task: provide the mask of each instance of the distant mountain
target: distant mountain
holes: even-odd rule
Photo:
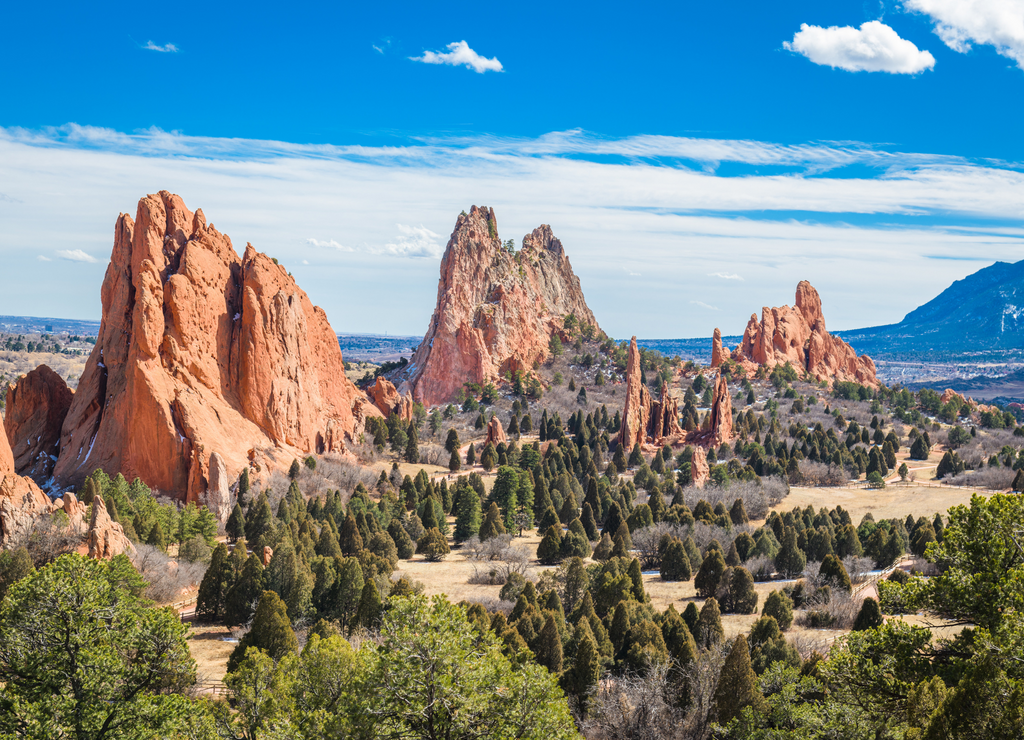
[[[911,312],[898,324],[837,332],[860,352],[876,358],[910,353],[952,354],[1007,350],[1024,348],[1024,260],[1016,263],[997,262],[957,281],[935,298]]]

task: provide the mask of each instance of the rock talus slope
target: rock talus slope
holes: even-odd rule
[[[202,500],[210,483],[210,456],[217,452],[228,476],[235,477],[259,451],[283,447],[288,463],[295,452],[343,451],[345,441],[357,434],[366,415],[379,413],[345,376],[340,347],[322,309],[314,306],[284,268],[248,245],[240,259],[229,238],[207,222],[202,210],[191,212],[179,196],[163,191],[140,199],[135,220],[123,213],[117,221],[111,259],[102,287],[102,322],[98,337],[62,427],[61,450],[53,475],[61,485],[79,484],[95,468],[140,478],[153,488],[188,500]]]
[[[741,344],[731,353],[731,358],[754,372],[759,365],[769,369],[789,362],[800,374],[805,372],[818,382],[851,381],[874,387],[878,385],[874,362],[866,355],[858,356],[851,346],[838,337],[827,332],[819,294],[807,281],[801,281],[796,288],[795,305],[772,308],[764,307],[760,321],[752,315],[745,330]],[[723,352],[719,361],[726,359]],[[713,349],[713,367],[716,354]]]
[[[17,475],[15,471],[15,461],[6,434],[0,434],[0,548],[6,547],[12,540],[30,529],[36,517],[47,513],[50,509],[50,500],[36,484],[29,478]]]
[[[52,473],[59,449],[61,430],[72,401],[73,393],[62,378],[46,365],[40,365],[7,389],[4,423],[7,438],[14,456],[14,469],[19,475],[28,476],[40,484],[44,484]]]
[[[545,224],[523,238],[522,249],[514,253],[505,249],[499,237],[493,209],[473,207],[459,216],[442,260],[436,307],[425,335],[403,376],[415,400],[429,406],[449,401],[466,382],[483,383],[495,381],[506,371],[531,371],[535,362],[548,357],[550,336],[563,332],[564,317],[573,313],[580,324],[589,324],[599,331],[595,317],[586,304],[580,284],[559,241]]]

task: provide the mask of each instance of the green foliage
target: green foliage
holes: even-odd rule
[[[762,712],[767,708],[757,683],[757,678],[751,666],[749,647],[745,636],[741,635],[735,640],[723,667],[715,694],[718,722],[725,724],[738,717],[744,708],[749,707],[756,712]]]
[[[228,671],[232,673],[240,664],[245,657],[247,648],[258,648],[276,661],[293,654],[297,653],[297,640],[288,617],[286,604],[274,591],[264,591],[261,596],[250,629],[239,642],[228,661]]]
[[[0,737],[130,738],[175,736],[187,720],[190,702],[179,693],[195,681],[195,668],[186,639],[188,630],[173,611],[146,607],[139,597],[144,584],[124,555],[105,562],[69,553],[12,585],[0,611]]]
[[[773,590],[766,599],[762,611],[762,615],[773,617],[781,630],[785,631],[792,625],[793,619],[793,604],[792,600],[785,592],[778,590]]]
[[[417,554],[422,554],[428,561],[437,562],[444,560],[450,552],[450,549],[446,537],[435,527],[427,530],[417,543]]]
[[[2,602],[5,595],[12,585],[34,572],[32,560],[26,548],[22,546],[14,550],[5,550],[0,553],[0,602]]]
[[[873,629],[880,626],[885,622],[881,612],[878,601],[868,596],[863,602],[853,627],[853,631],[860,631],[869,629]]]

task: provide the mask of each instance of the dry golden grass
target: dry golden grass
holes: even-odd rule
[[[230,636],[230,628],[222,625],[199,625],[193,624],[190,629],[188,640],[191,653],[197,665],[197,678],[202,681],[218,681],[222,680],[227,671],[227,662],[237,643],[227,642],[222,639]]]
[[[952,506],[969,503],[974,491],[969,489],[908,484],[890,484],[884,489],[876,490],[857,488],[810,488],[792,487],[790,494],[774,509],[782,512],[811,505],[816,510],[823,507],[830,509],[840,505],[849,512],[854,523],[858,524],[864,515],[870,511],[876,520],[895,517],[904,518],[908,515],[930,517],[937,512],[943,513]]]

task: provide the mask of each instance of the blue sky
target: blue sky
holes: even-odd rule
[[[152,5],[108,3],[101,9],[61,3],[5,9],[0,106],[0,257],[7,263],[0,313],[98,318],[100,287],[116,215],[133,211],[139,196],[164,188],[178,192],[242,246],[248,241],[285,261],[337,330],[422,334],[435,300],[439,253],[459,211],[473,204],[494,206],[504,239],[549,222],[564,244],[602,326],[614,336],[702,336],[717,326],[733,334],[762,306],[791,302],[796,282],[807,277],[820,289],[831,328],[891,323],[959,278],[995,260],[1020,260],[1024,221],[1024,94],[1024,0],[907,0],[901,3],[812,2],[513,4],[447,3]]]

